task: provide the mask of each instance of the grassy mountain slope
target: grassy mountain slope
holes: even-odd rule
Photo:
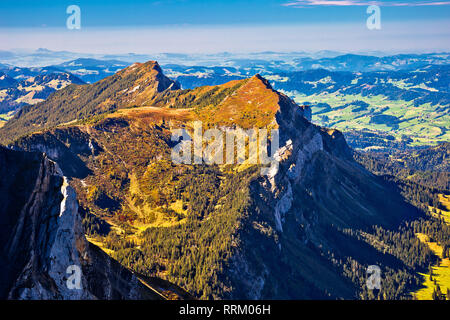
[[[5,125],[4,130],[0,131],[0,142],[10,141],[18,136],[39,130],[49,128],[64,123],[82,119],[114,110],[120,107],[128,107],[145,102],[149,97],[153,97],[155,93],[178,88],[177,84],[163,75],[159,66],[156,62],[151,61],[144,64],[136,64],[92,85],[71,85],[54,93],[44,102],[24,107]],[[133,72],[136,68],[139,72]]]

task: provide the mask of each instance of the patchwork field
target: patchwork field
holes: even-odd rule
[[[367,96],[348,94],[342,94],[338,92],[309,95],[302,94],[295,92],[284,92],[300,104],[308,104],[312,105],[313,122],[344,131],[369,129],[382,131],[391,134],[399,141],[404,134],[412,138],[411,146],[432,145],[450,140],[450,114],[438,114],[434,111],[436,107],[426,103],[415,107],[413,101],[395,100],[390,100],[383,95]]]

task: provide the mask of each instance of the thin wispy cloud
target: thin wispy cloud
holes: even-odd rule
[[[445,6],[450,5],[450,1],[411,1],[407,2],[401,1],[368,1],[346,0],[296,0],[298,1],[293,1],[282,4],[283,6],[299,8],[314,6],[363,6],[376,5],[380,6],[401,7],[409,7],[432,6]]]

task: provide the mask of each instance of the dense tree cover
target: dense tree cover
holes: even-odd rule
[[[416,236],[416,231],[413,226],[424,222],[422,219],[421,221],[407,222],[396,231],[384,230],[383,228],[376,226],[373,227],[373,235],[378,243],[382,243],[388,247],[388,252],[398,258],[407,266],[414,269],[420,269],[424,270],[431,263],[436,262],[432,252],[427,245],[421,242]]]
[[[365,282],[367,278],[366,271],[368,265],[357,261],[350,257],[344,257],[338,258],[333,254],[332,262],[343,274],[354,282],[362,299],[408,299],[415,298],[408,293],[416,290],[421,286],[423,279],[417,272],[430,274],[430,280],[435,281],[431,267],[439,261],[438,257],[434,255],[427,245],[419,240],[416,234],[421,233],[428,236],[429,241],[439,243],[444,249],[443,259],[450,253],[450,227],[442,220],[434,218],[427,218],[406,222],[396,230],[386,230],[379,226],[374,226],[365,232],[348,229],[342,230],[345,234],[366,242],[383,254],[376,263],[381,269],[381,290],[369,290]],[[434,299],[445,299],[446,293],[439,290],[435,283]],[[395,256],[399,261],[393,263],[389,256]]]
[[[383,176],[384,180],[389,183],[396,186],[399,190],[406,200],[424,212],[428,212],[428,206],[432,206],[438,208],[442,206],[439,200],[439,191],[435,189],[419,184],[409,180],[402,179],[392,176]]]
[[[428,265],[429,280],[433,280],[431,265],[436,264],[439,260],[426,245],[420,242],[416,235],[420,233],[426,235],[431,242],[436,242],[443,247],[443,259],[450,255],[450,226],[438,215],[430,216],[429,206],[446,210],[441,203],[437,194],[441,193],[448,194],[449,190],[448,153],[449,143],[432,148],[408,153],[398,153],[393,156],[381,153],[359,153],[355,152],[354,156],[356,160],[372,172],[383,177],[386,182],[397,187],[406,200],[427,214],[427,218],[407,222],[399,228],[399,232],[386,230],[376,226],[373,229],[373,241],[387,246],[387,250],[401,260],[411,269],[402,275],[410,274],[415,280],[409,283],[407,277],[401,283],[420,284],[414,272],[418,270],[423,272]],[[433,299],[440,300],[445,298],[445,293],[441,292],[439,286],[435,285]],[[393,288],[392,281],[388,281],[388,286]],[[409,286],[410,290],[415,286]],[[371,295],[363,294],[367,297]]]
[[[446,255],[448,256],[450,245],[450,227],[445,221],[441,219],[432,218],[427,220],[413,221],[415,222],[410,223],[410,226],[415,233],[421,233],[426,234],[431,242],[436,242],[440,244],[443,248]]]
[[[369,263],[364,264],[349,257],[334,260],[334,263],[356,286],[360,299],[407,299],[411,298],[409,293],[419,287],[422,281],[421,277],[417,273],[417,271],[425,271],[430,264],[435,262],[436,258],[428,247],[419,241],[414,232],[410,224],[406,223],[396,230],[387,230],[379,226],[374,226],[370,229],[366,231],[347,229],[343,230],[344,233],[361,241],[364,241],[381,253],[377,257],[373,257],[372,265],[377,265],[381,270],[381,290],[371,290],[367,287],[366,282],[367,276],[366,271]]]
[[[357,149],[361,149],[372,148],[375,146],[382,149],[385,152],[396,152],[400,150],[405,151],[411,150],[409,144],[413,142],[411,138],[405,135],[402,135],[400,140],[398,140],[391,134],[387,132],[363,129],[361,130],[349,130],[344,132],[345,137],[347,142],[352,148]],[[317,117],[324,122],[328,122],[329,120],[327,115],[320,115]]]
[[[101,235],[105,235],[105,236],[110,234],[110,228],[108,224],[103,220],[92,214],[89,211],[82,207],[79,207],[79,211],[82,218],[82,224],[85,231],[86,235],[95,237],[96,236]]]
[[[442,143],[437,146],[415,150],[409,149],[403,150],[399,150],[392,152],[384,152],[374,151],[360,152],[355,155],[357,161],[363,161],[379,172],[385,171],[398,172],[410,172],[418,171],[425,172],[429,171],[444,172],[448,172],[450,169],[450,143]]]
[[[404,160],[406,167],[411,168],[415,170],[422,171],[431,171],[446,172],[450,171],[450,142],[446,142],[430,148],[416,150],[409,154],[400,154]]]
[[[182,223],[166,228],[154,227],[148,228],[141,236],[136,243],[131,243],[127,240],[120,240],[117,235],[108,239],[109,247],[115,250],[114,257],[120,262],[131,269],[148,276],[161,276],[172,282],[205,299],[220,297],[219,293],[229,284],[223,277],[222,272],[233,251],[239,244],[234,242],[241,220],[245,218],[249,199],[247,184],[254,172],[248,171],[243,173],[224,176],[219,170],[200,166],[193,176],[188,177],[191,182],[184,191],[185,197],[190,200],[187,219]],[[217,183],[218,176],[222,176],[219,189]]]
[[[383,175],[395,177],[390,179],[400,183],[405,187],[409,189],[422,188],[418,186],[422,185],[429,188],[428,193],[438,194],[436,192],[450,192],[449,152],[450,144],[447,143],[431,148],[425,150],[407,153],[396,153],[392,154],[375,152],[354,152],[354,159],[371,172],[377,175]],[[413,186],[412,182],[416,182],[417,186]],[[419,191],[422,193],[426,191]]]

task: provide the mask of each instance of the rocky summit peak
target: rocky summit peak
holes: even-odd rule
[[[272,86],[271,85],[267,79],[262,76],[258,73],[251,77],[250,80],[251,81],[258,83],[258,82],[261,83],[267,88],[271,90],[273,90]]]
[[[162,70],[159,64],[155,61],[150,61],[143,63],[135,63],[128,67],[117,73],[117,76],[133,86],[131,89],[133,90],[132,93],[136,92],[140,92],[150,87],[153,94],[157,92],[161,92],[167,89],[178,89],[181,87],[174,81],[173,81],[164,75]],[[145,90],[148,94],[148,90]],[[152,91],[156,90],[156,92]]]
[[[162,73],[164,73],[163,72],[160,66],[157,61],[156,61],[151,60],[144,63],[136,62],[121,71],[123,73],[131,73],[135,72],[140,73],[150,72],[154,71],[155,74]]]

